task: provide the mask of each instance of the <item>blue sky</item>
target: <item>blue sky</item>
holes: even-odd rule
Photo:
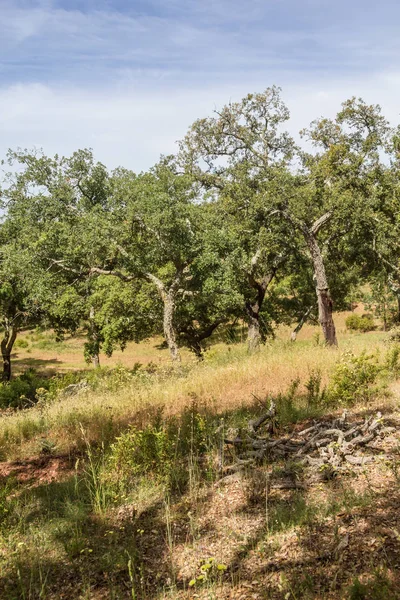
[[[289,126],[293,134],[319,115],[333,115],[343,100],[352,95],[361,95],[368,101],[381,103],[392,122],[398,122],[400,83],[400,3],[393,0],[337,0],[112,0],[0,0],[0,154],[9,147],[43,147],[46,153],[66,154],[80,147],[92,147],[99,159],[113,167],[120,164],[138,170],[147,168],[157,161],[159,154],[171,152],[194,119],[211,113],[213,108],[252,91],[260,91],[273,84],[280,85],[293,117]]]

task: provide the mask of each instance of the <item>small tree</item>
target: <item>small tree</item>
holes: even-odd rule
[[[2,379],[4,383],[10,380],[12,375],[12,351],[19,332],[23,327],[29,327],[41,323],[45,315],[43,304],[43,282],[32,268],[32,260],[28,254],[17,249],[14,241],[8,241],[6,229],[4,225],[0,234],[3,242],[1,249],[2,259],[0,265],[0,325],[3,331],[3,336],[0,343],[3,365]]]

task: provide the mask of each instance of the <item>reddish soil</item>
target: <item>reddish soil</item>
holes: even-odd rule
[[[68,455],[48,456],[44,455],[37,457],[32,457],[25,460],[21,460],[9,462],[0,462],[0,479],[11,477],[19,483],[22,483],[32,487],[60,480],[69,476],[74,470],[75,459]]]

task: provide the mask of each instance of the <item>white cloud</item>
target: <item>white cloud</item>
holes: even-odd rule
[[[370,10],[375,0],[350,3],[346,0],[302,0],[300,9],[298,0],[202,0],[144,0],[141,14],[133,10],[124,14],[116,11],[109,0],[95,0],[93,10],[86,12],[55,6],[53,0],[0,0],[1,11],[0,28],[0,156],[9,147],[43,147],[47,154],[68,154],[78,148],[93,147],[97,157],[111,167],[122,165],[138,170],[147,168],[163,154],[176,150],[175,141],[182,137],[193,120],[211,113],[213,108],[252,91],[259,91],[274,83],[283,86],[284,97],[292,112],[290,130],[294,134],[317,116],[334,114],[343,100],[353,95],[362,95],[368,102],[381,102],[389,119],[397,123],[400,73],[396,68],[400,42],[393,30],[400,7],[394,0],[382,0],[391,11],[382,10],[373,18]],[[348,8],[343,20],[343,6]]]
[[[175,142],[184,135],[188,127],[195,119],[211,114],[213,109],[231,100],[237,100],[250,91],[259,91],[276,82],[283,87],[283,96],[291,111],[292,117],[288,127],[293,135],[319,116],[333,116],[345,99],[353,95],[361,95],[366,101],[381,104],[387,117],[394,123],[400,122],[398,102],[400,94],[400,72],[389,72],[370,78],[330,80],[311,78],[300,83],[290,84],[293,79],[288,73],[281,82],[259,76],[203,89],[199,86],[191,89],[154,86],[152,90],[142,90],[123,83],[112,89],[105,87],[94,90],[68,86],[49,86],[41,84],[21,84],[0,89],[0,154],[4,155],[8,147],[42,147],[47,154],[68,154],[79,148],[92,147],[97,158],[111,167],[122,165],[137,171],[148,168],[157,161],[161,153],[165,154],[176,151]]]

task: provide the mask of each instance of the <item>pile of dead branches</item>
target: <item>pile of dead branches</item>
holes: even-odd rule
[[[347,464],[354,465],[362,465],[373,460],[373,456],[365,455],[364,448],[372,448],[376,440],[394,432],[396,427],[387,427],[380,413],[355,422],[349,422],[346,410],[341,417],[330,420],[314,421],[312,425],[300,431],[296,431],[284,437],[275,437],[277,428],[277,415],[276,406],[272,401],[269,410],[258,419],[249,422],[247,431],[239,437],[224,438],[224,444],[233,448],[234,463],[225,469],[229,472],[234,472],[242,469],[247,466],[269,460],[283,459],[315,467],[321,471],[331,472],[338,471]]]

